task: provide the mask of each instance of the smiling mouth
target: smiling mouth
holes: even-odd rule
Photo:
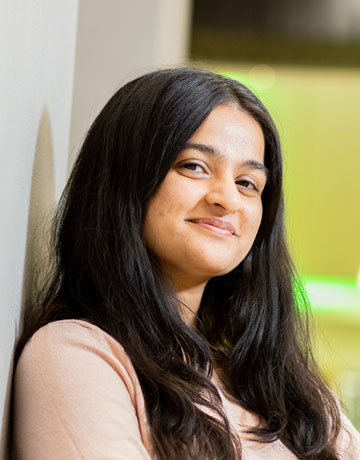
[[[226,236],[226,237],[235,235],[234,234],[234,229],[231,224],[225,223],[221,221],[214,221],[202,219],[195,219],[191,220],[187,220],[189,222],[207,230],[219,236]]]

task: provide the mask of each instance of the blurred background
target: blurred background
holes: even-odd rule
[[[0,53],[2,57],[0,76],[0,205],[2,216],[0,223],[0,287],[2,292],[0,310],[0,412],[2,419],[0,458],[7,458],[13,345],[21,325],[21,316],[33,285],[33,275],[39,255],[44,253],[46,229],[84,135],[100,109],[117,88],[139,75],[156,68],[189,63],[222,73],[245,83],[260,97],[272,115],[280,131],[285,161],[286,221],[289,245],[301,278],[304,283],[314,316],[314,335],[316,354],[333,389],[340,395],[355,426],[360,430],[360,183],[360,151],[358,138],[360,114],[360,2],[356,0],[286,0],[227,0],[221,3],[210,0],[29,0],[0,0]]]

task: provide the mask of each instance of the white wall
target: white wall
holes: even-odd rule
[[[34,230],[61,190],[65,181],[69,139],[77,13],[77,0],[2,0],[0,4],[0,144],[0,216],[0,348],[1,352],[0,371],[0,414],[2,421],[1,455],[5,459],[7,423],[12,354],[16,329],[19,323],[20,312],[27,289],[26,281],[31,279],[33,258],[39,248],[34,237]]]
[[[71,146],[70,164],[76,155],[84,135],[93,120],[110,96],[127,81],[141,74],[158,67],[181,64],[186,60],[188,52],[190,23],[193,0],[79,0],[79,17],[72,117],[70,148]]]
[[[0,459],[7,459],[8,417],[12,368],[12,351],[25,299],[32,288],[34,260],[45,249],[40,229],[43,225],[45,215],[50,215],[54,203],[61,193],[67,174],[69,147],[71,160],[87,128],[104,103],[120,84],[154,67],[182,63],[187,53],[191,0],[79,0],[0,0],[0,208],[1,212],[0,229],[0,415],[2,422]]]

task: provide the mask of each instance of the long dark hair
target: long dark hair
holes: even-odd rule
[[[262,423],[250,431],[254,437],[264,443],[279,439],[300,459],[337,459],[335,442],[339,429],[339,414],[334,396],[323,382],[312,357],[306,316],[298,308],[299,295],[293,295],[296,278],[284,238],[281,152],[277,131],[267,110],[254,94],[239,82],[200,69],[178,68],[156,71],[133,80],[115,93],[95,120],[88,133],[59,204],[54,221],[55,263],[51,281],[43,292],[37,307],[29,311],[17,350],[18,357],[26,341],[38,328],[51,321],[69,318],[86,319],[111,335],[123,346],[136,370],[144,395],[154,449],[159,459],[233,459],[241,457],[241,442],[232,432],[218,393],[210,378],[215,364],[221,369],[220,374],[227,389],[244,408],[258,415]],[[174,289],[164,275],[156,258],[147,250],[143,237],[143,224],[149,201],[163,180],[185,143],[216,106],[234,102],[260,124],[265,138],[265,164],[270,172],[263,196],[263,218],[256,240],[246,258],[232,272],[208,281],[200,306],[196,328],[190,328],[183,321]]]

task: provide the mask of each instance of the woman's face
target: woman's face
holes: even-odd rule
[[[259,228],[262,216],[262,206],[261,195],[266,183],[266,169],[264,165],[264,137],[259,124],[249,115],[239,109],[236,105],[225,104],[216,107],[191,137],[179,155],[155,194],[150,201],[145,220],[144,236],[147,246],[160,262],[165,272],[176,286],[183,285],[193,285],[210,280],[210,278],[228,273],[242,261],[251,248]]]

